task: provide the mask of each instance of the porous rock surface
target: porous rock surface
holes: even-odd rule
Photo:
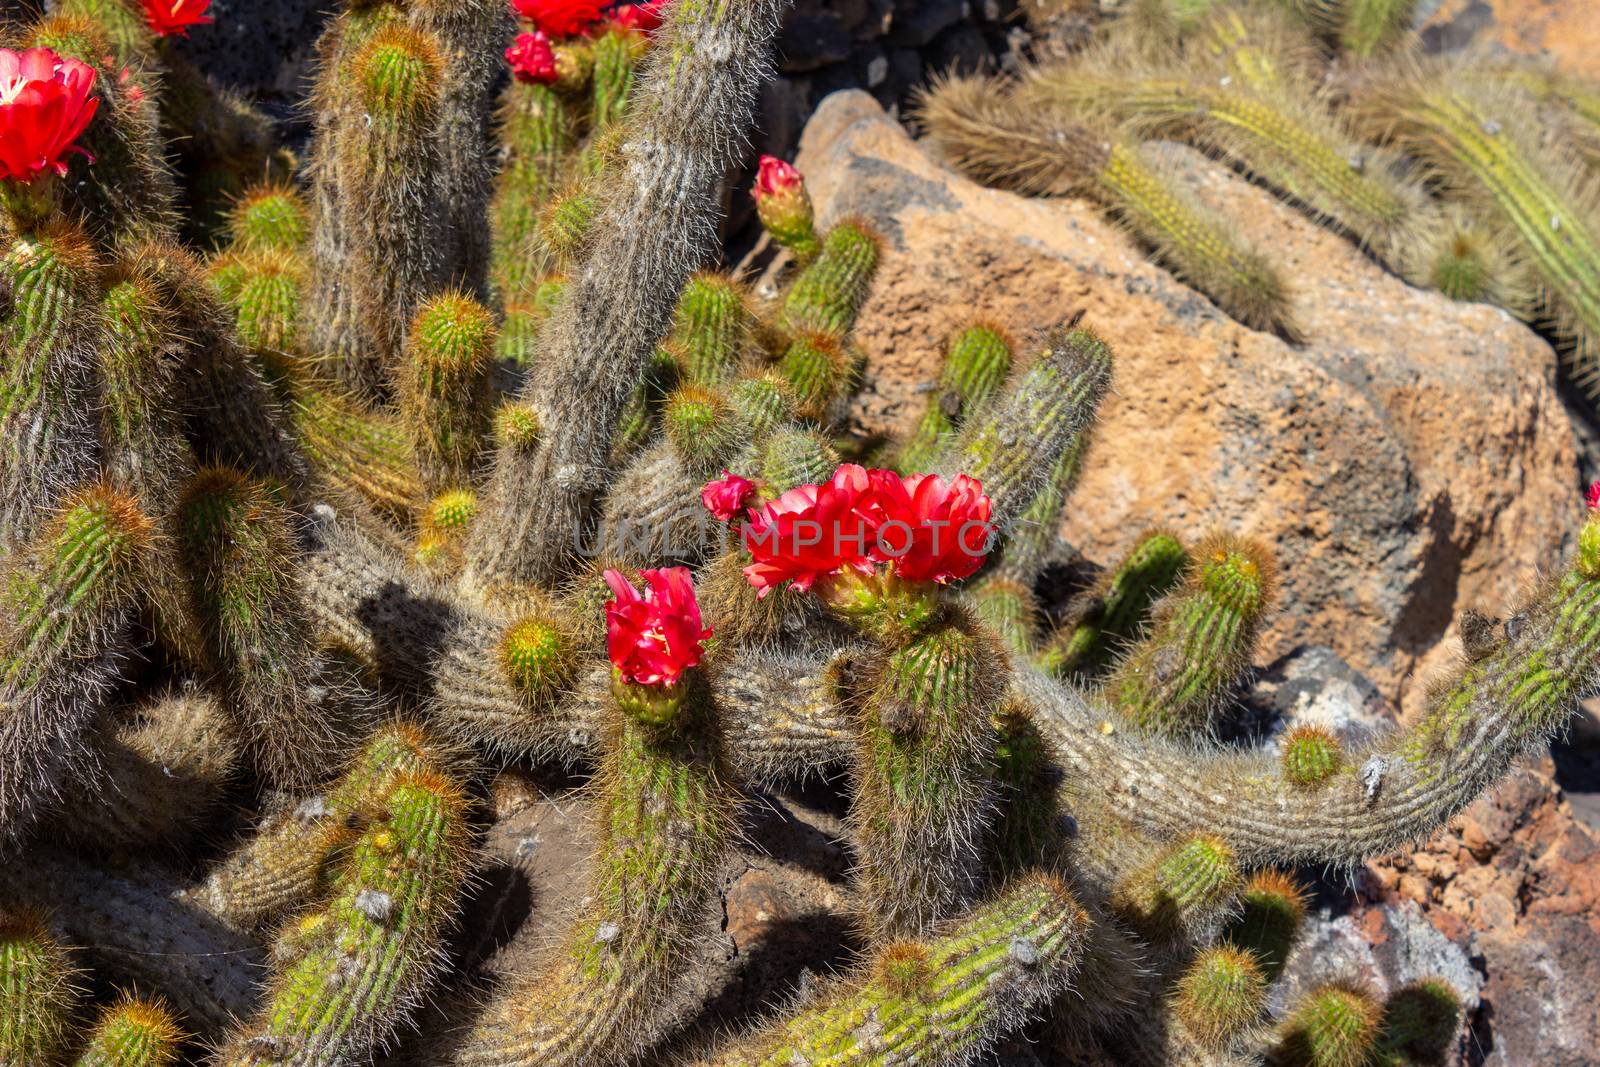
[[[1280,607],[1261,644],[1263,662],[1300,643],[1325,643],[1377,682],[1386,697],[1410,707],[1436,664],[1424,661],[1465,607],[1502,612],[1543,569],[1557,565],[1575,524],[1580,488],[1571,426],[1555,390],[1556,358],[1547,344],[1497,307],[1458,303],[1404,284],[1349,243],[1223,167],[1182,146],[1161,146],[1163,165],[1273,257],[1292,284],[1304,345],[1245,328],[1153,263],[1088,202],[1027,198],[978,186],[940,165],[865,93],[841,92],[824,101],[807,127],[798,161],[823,222],[859,215],[884,236],[884,258],[857,336],[874,372],[853,410],[857,431],[907,430],[919,416],[950,333],[980,315],[1019,334],[1081,312],[1118,353],[1115,377],[1063,534],[1090,559],[1110,563],[1148,526],[1161,524],[1194,538],[1220,526],[1270,542],[1281,567]]]

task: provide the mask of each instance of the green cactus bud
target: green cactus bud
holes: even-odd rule
[[[778,365],[778,369],[788,384],[797,402],[798,414],[809,419],[826,422],[836,403],[844,396],[849,378],[849,368],[844,351],[836,338],[826,333],[817,332],[799,335],[788,346]]]
[[[1062,456],[1070,452],[1091,421],[1111,381],[1112,355],[1108,347],[1089,331],[1070,328],[1051,330],[1042,340],[1042,350],[1027,371],[974,422],[969,424],[938,466],[949,473],[963,472],[978,480],[991,500],[998,525],[1008,530],[1049,480]]]
[[[155,517],[171,512],[178,482],[191,461],[182,439],[182,425],[174,404],[175,370],[170,350],[177,326],[156,285],[136,269],[112,275],[102,303],[105,325],[100,366],[104,387],[101,437],[106,450],[105,471],[108,478],[130,489],[147,513]]]
[[[0,783],[0,840],[20,832],[36,817],[42,805],[59,792],[62,780],[85,762],[84,732],[100,709],[107,689],[118,676],[118,663],[133,609],[146,578],[153,525],[132,500],[110,488],[98,486],[78,491],[28,548],[9,560],[0,581],[0,763],[7,771]]]
[[[1240,891],[1240,873],[1232,850],[1219,838],[1200,835],[1178,842],[1123,878],[1115,890],[1114,902],[1120,915],[1150,936],[1172,936],[1179,933],[1189,934],[1209,930],[1229,911]]]
[[[189,575],[192,609],[203,630],[207,647],[241,719],[244,740],[257,766],[269,779],[300,787],[314,783],[342,747],[334,709],[317,690],[315,645],[296,562],[297,542],[292,516],[264,487],[231,470],[212,467],[198,474],[187,488],[178,515],[180,551]]]
[[[52,1062],[63,1051],[70,1034],[70,1015],[78,995],[73,986],[73,974],[65,950],[51,937],[39,915],[7,909],[0,912],[0,1064],[4,1067],[35,1067]]]
[[[540,431],[539,420],[534,411],[526,405],[508,401],[496,409],[494,420],[494,438],[498,448],[517,451],[528,451],[538,442]]]
[[[1269,869],[1256,872],[1247,880],[1240,896],[1240,910],[1229,922],[1224,934],[1229,943],[1255,956],[1269,980],[1277,978],[1298,938],[1305,916],[1305,891],[1290,875]]]
[[[880,239],[862,220],[847,220],[836,225],[824,238],[822,250],[817,259],[802,271],[784,300],[783,320],[785,329],[842,338],[850,333],[877,269],[880,256]]]
[[[739,378],[728,390],[728,402],[733,414],[752,440],[762,439],[779,426],[796,418],[798,413],[795,397],[786,380],[778,374],[766,373],[753,377]]]
[[[309,208],[297,190],[286,184],[270,183],[249,189],[234,205],[229,217],[229,234],[234,249],[243,252],[279,251],[290,252],[300,249],[310,236]]]
[[[444,962],[444,946],[470,866],[470,833],[465,816],[466,801],[456,784],[432,770],[398,774],[367,814],[367,824],[334,875],[328,902],[287,926],[275,946],[275,973],[263,1012],[230,1041],[216,1062],[234,1067],[266,1067],[284,1060],[323,1067],[369,1059],[402,1029]]]
[[[839,466],[840,458],[836,449],[820,435],[812,431],[790,427],[773,432],[763,446],[759,463],[761,480],[770,486],[774,495],[803,484],[818,484],[827,480]]]
[[[102,1010],[89,1037],[88,1046],[74,1062],[74,1067],[174,1067],[179,1061],[180,1047],[186,1036],[172,1010],[160,999],[147,999],[124,993],[116,1003]]]
[[[903,472],[914,473],[927,469],[937,460],[949,437],[959,429],[966,416],[981,407],[999,388],[1009,373],[1012,359],[1012,346],[1006,334],[994,326],[979,323],[966,328],[951,337],[937,386],[929,394],[925,413],[897,458],[896,467]]]
[[[736,373],[751,342],[751,314],[745,302],[745,296],[736,281],[724,275],[701,272],[691,278],[680,295],[668,346],[678,360],[683,379],[690,384],[704,388],[724,387]]]
[[[716,726],[693,678],[685,678],[675,714],[649,723],[632,714],[616,713],[596,784],[600,798],[599,845],[585,907],[554,960],[539,973],[512,982],[489,1004],[450,1061],[464,1067],[571,1067],[624,1060],[634,1054],[681,981],[699,938],[705,908],[715,899],[719,866],[736,833],[735,809],[740,797],[724,775]]]
[[[471,490],[459,489],[442,492],[430,502],[419,525],[416,560],[434,574],[449,575],[461,564],[466,537],[479,508],[477,494]]]
[[[677,456],[690,471],[710,472],[719,467],[734,443],[732,419],[726,400],[715,392],[687,385],[675,391],[667,399],[663,414],[663,425],[666,437]]]
[[[15,550],[27,541],[51,508],[59,505],[67,490],[92,476],[95,435],[89,420],[91,377],[97,357],[97,325],[92,308],[98,264],[95,252],[82,232],[64,228],[10,240],[0,255],[0,282],[9,296],[0,321],[0,550]]]
[[[224,297],[233,310],[239,338],[246,346],[256,350],[289,351],[296,347],[299,314],[305,279],[304,265],[292,254],[266,252],[238,260],[231,294],[225,292]]]
[[[1281,762],[1284,777],[1297,786],[1313,788],[1329,780],[1340,768],[1343,758],[1338,740],[1326,730],[1316,726],[1297,726],[1288,731],[1282,739]]]
[[[372,117],[376,128],[387,133],[412,134],[437,109],[443,63],[438,41],[430,35],[396,25],[387,27],[374,34],[354,60],[353,71],[362,105]]]
[[[1063,881],[1035,874],[1015,881],[993,900],[979,906],[935,936],[919,943],[895,942],[881,949],[859,977],[830,987],[791,1016],[732,1044],[706,1061],[708,1067],[799,1067],[827,1063],[882,1067],[898,1063],[954,1064],[971,1062],[1003,1034],[1044,1005],[1053,993],[1063,988],[1079,964],[1090,922]]]
[[[529,700],[540,703],[550,700],[571,682],[576,666],[576,649],[572,635],[558,623],[549,618],[527,616],[507,628],[500,647],[501,664],[507,678],[515,688]]]
[[[1264,1009],[1267,993],[1267,981],[1259,963],[1251,953],[1226,946],[1207,948],[1189,966],[1179,980],[1174,996],[1174,1010],[1189,1030],[1210,1047],[1220,1047],[1256,1020]]]
[[[1283,1023],[1275,1054],[1286,1067],[1363,1067],[1374,1050],[1380,1027],[1381,1009],[1370,994],[1351,987],[1330,985],[1314,989],[1293,1006]]]
[[[901,647],[885,650],[871,669],[855,767],[856,791],[850,819],[857,850],[864,900],[873,930],[890,935],[922,933],[971,904],[978,892],[982,863],[981,843],[994,816],[996,788],[991,771],[996,740],[994,719],[1003,697],[1002,653],[984,631],[958,615],[935,622]],[[936,855],[942,859],[935,865],[921,859]]]
[[[546,208],[540,224],[540,231],[546,248],[564,270],[582,257],[599,210],[598,199],[590,192],[580,189],[573,192],[555,197]]]
[[[1440,979],[1430,978],[1407,985],[1389,996],[1383,1007],[1380,1044],[1384,1054],[1398,1058],[1401,1063],[1443,1063],[1460,1027],[1462,1008],[1461,998],[1448,983]]]
[[[432,298],[421,306],[409,332],[408,359],[399,392],[400,412],[411,436],[416,465],[426,485],[435,492],[469,482],[481,439],[487,427],[489,374],[497,332],[491,312],[465,293],[454,292]]]
[[[1269,552],[1259,543],[1218,535],[1196,547],[1194,567],[1184,587],[1158,606],[1152,628],[1108,678],[1104,691],[1121,715],[1139,728],[1156,734],[1181,735],[1207,731],[1231,686],[1252,661],[1258,624],[1274,593],[1274,566]]]
[[[1176,536],[1160,529],[1144,533],[1122,561],[1095,586],[1092,610],[1072,625],[1064,627],[1053,637],[1041,658],[1041,665],[1059,676],[1094,676],[1104,669],[1121,646],[1132,639],[1144,623],[1152,605],[1180,582],[1189,562],[1187,551]]]

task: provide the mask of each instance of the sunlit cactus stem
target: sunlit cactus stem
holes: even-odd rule
[[[177,1064],[185,1034],[173,1011],[160,999],[150,999],[124,994],[116,1003],[102,1009],[89,1036],[88,1045],[73,1063],[74,1067],[172,1067]]]
[[[71,1034],[71,1014],[79,994],[67,952],[50,934],[39,914],[0,907],[0,1067],[37,1067],[57,1059],[65,1050]]]

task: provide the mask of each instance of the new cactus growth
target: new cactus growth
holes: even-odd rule
[[[318,48],[311,151],[299,176],[246,105],[208,87],[157,35],[202,30],[207,5],[65,0],[17,36],[86,57],[1,52],[0,199],[9,214],[0,263],[0,1063],[322,1065],[399,1060],[459,1064],[971,1065],[1020,1025],[1065,1062],[1383,1067],[1434,1058],[1459,1026],[1459,997],[1431,978],[1379,999],[1342,985],[1285,998],[1277,987],[1305,916],[1304,891],[1279,869],[1354,865],[1429,835],[1559,726],[1600,674],[1600,512],[1579,529],[1574,554],[1503,629],[1465,619],[1468,657],[1410,726],[1359,745],[1301,725],[1256,748],[1206,743],[1256,653],[1273,586],[1266,550],[1245,540],[1146,534],[1041,636],[1046,566],[1066,558],[1057,533],[1116,371],[1111,342],[1073,320],[1011,339],[981,316],[958,334],[910,439],[861,441],[845,414],[876,329],[860,330],[893,220],[820,222],[793,167],[767,160],[754,192],[759,220],[785,253],[757,292],[741,277],[709,272],[722,181],[751,118],[783,0],[679,0],[603,10],[597,0],[515,0],[517,36],[502,0],[345,0]],[[1192,4],[1147,42],[1148,73],[1120,95],[1163,113],[1176,98],[1250,130],[1250,142],[1215,142],[1387,253],[1389,175],[1345,127],[1344,96],[1304,90],[1325,60],[1232,8]],[[929,125],[958,161],[1028,190],[1089,193],[1246,321],[1292,333],[1285,291],[1270,266],[1171,187],[1137,130],[1055,110],[1024,115],[1013,89],[959,80],[932,96]],[[862,961],[740,1034],[699,961],[731,858],[770,823],[749,813],[800,777],[840,800],[838,901]],[[530,969],[471,996],[451,937],[458,913],[479,910],[473,844],[499,765],[551,764],[580,779],[595,845],[561,930]],[[1505,187],[1481,198],[1441,184],[1419,216],[1463,237],[1447,247],[1430,228],[1402,269],[1466,297],[1514,300],[1524,260],[1553,288],[1579,277],[1583,233],[1532,148],[1479,128],[1471,162]],[[1558,205],[1560,247],[1496,258],[1489,245]],[[224,189],[240,190],[205,261],[188,252]],[[77,1008],[68,942],[95,996],[126,988],[145,998]],[[497,125],[490,113],[501,62],[511,67]],[[1199,84],[1190,61],[1238,84]],[[1169,73],[1182,91],[1150,102]]]

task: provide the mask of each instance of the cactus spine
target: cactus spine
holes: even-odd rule
[[[173,1067],[178,1061],[184,1034],[174,1014],[163,1001],[145,999],[125,994],[116,1003],[102,1010],[91,1034],[88,1046],[74,1062],[74,1067]]]
[[[48,933],[41,918],[34,913],[7,911],[0,913],[0,1065],[7,1067],[34,1067],[58,1057],[69,1038],[69,1017],[77,997],[66,952]]]
[[[982,406],[997,390],[1009,374],[1013,347],[1004,333],[991,325],[977,324],[963,329],[950,339],[937,387],[929,394],[926,410],[911,438],[897,458],[896,467],[904,472],[915,472],[927,468],[936,460],[948,437],[958,429],[967,416]]]
[[[417,467],[426,486],[434,492],[469,484],[479,442],[487,426],[489,373],[495,344],[495,328],[491,312],[463,293],[450,293],[424,303],[410,330],[409,355],[399,399],[400,410],[410,432]]]
[[[1188,553],[1179,539],[1166,531],[1157,530],[1144,534],[1118,565],[1099,582],[1080,616],[1071,624],[1063,627],[1049,643],[1040,664],[1059,676],[1094,675],[1110,663],[1114,654],[1137,633],[1153,604],[1178,584],[1189,564]]]

